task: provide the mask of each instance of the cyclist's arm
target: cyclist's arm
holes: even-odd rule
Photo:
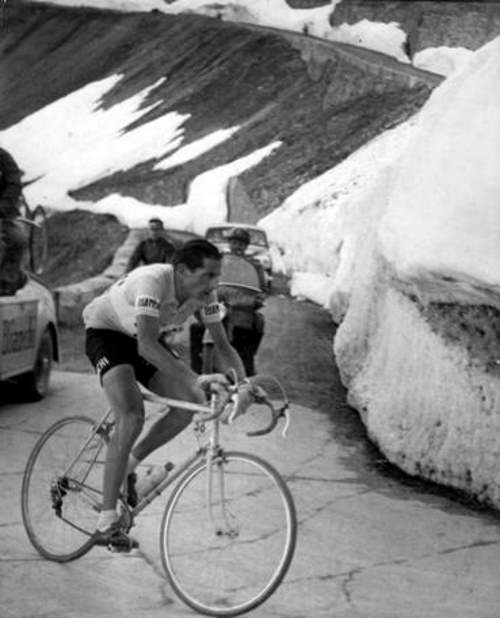
[[[245,370],[241,359],[236,351],[231,345],[228,339],[227,334],[223,326],[222,322],[213,322],[211,323],[207,323],[206,326],[214,342],[217,352],[222,371],[226,372],[232,368],[237,372],[238,378],[239,380],[243,380],[246,376]]]
[[[159,342],[160,334],[159,319],[153,316],[140,314],[136,316],[138,351],[141,357],[161,370],[167,370],[170,366],[170,359],[176,357],[169,351]]]
[[[190,367],[159,343],[160,330],[158,317],[140,314],[136,316],[138,351],[140,356],[167,375],[175,371],[175,379],[184,381],[186,385],[190,385],[196,393],[196,399],[199,401],[204,401],[204,397],[202,389],[198,386],[197,381],[198,375]]]

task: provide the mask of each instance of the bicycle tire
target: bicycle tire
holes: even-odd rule
[[[82,415],[62,419],[47,429],[37,441],[28,459],[22,482],[21,501],[23,524],[33,546],[45,558],[59,562],[68,562],[86,554],[93,546],[92,536],[96,524],[102,499],[101,490],[106,440],[102,435],[94,433],[87,447],[77,456],[92,432],[96,422]],[[68,474],[68,467],[74,459],[75,463]],[[60,515],[56,510],[60,505]]]
[[[181,600],[199,613],[214,616],[236,616],[252,610],[267,600],[280,584],[287,572],[295,550],[297,531],[297,516],[291,492],[280,475],[268,462],[252,454],[233,451],[216,455],[212,461],[215,482],[223,475],[225,496],[224,511],[226,517],[217,522],[224,531],[219,534],[202,509],[207,506],[206,491],[207,478],[205,461],[200,462],[187,472],[172,492],[164,511],[160,534],[160,551],[164,568],[172,588]],[[220,509],[219,491],[214,487],[212,502],[214,509]]]

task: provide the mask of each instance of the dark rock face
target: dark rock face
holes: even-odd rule
[[[484,372],[498,374],[498,362],[500,355],[500,311],[495,307],[484,305],[467,305],[448,303],[430,303],[429,305],[421,308],[422,313],[434,332],[438,334],[451,344],[457,345],[466,350],[473,364]]]
[[[331,25],[337,26],[343,23],[354,24],[364,19],[388,23],[398,22],[401,28],[408,33],[409,56],[425,48],[438,46],[463,47],[473,50],[477,49],[500,34],[500,4],[496,2],[454,2],[416,1],[342,0],[336,7],[330,18]]]

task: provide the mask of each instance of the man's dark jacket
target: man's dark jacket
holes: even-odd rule
[[[4,149],[0,148],[0,219],[4,218],[13,219],[19,215],[19,201],[22,189],[21,180],[21,173],[13,157]]]
[[[129,261],[128,270],[131,270],[143,263],[143,264],[162,263],[170,263],[176,249],[175,246],[164,237],[160,237],[156,239],[148,238],[139,243],[133,253]]]

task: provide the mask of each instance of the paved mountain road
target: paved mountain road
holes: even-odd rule
[[[267,331],[259,359],[260,370],[278,375],[287,384],[293,404],[293,421],[286,441],[278,433],[255,440],[243,435],[247,417],[231,429],[231,445],[262,453],[283,472],[295,497],[300,525],[296,555],[284,583],[268,601],[249,615],[261,618],[498,618],[500,614],[500,585],[497,572],[500,559],[500,522],[494,514],[471,510],[423,484],[412,483],[380,466],[380,457],[366,441],[358,417],[347,407],[331,356],[332,325],[326,313],[312,304],[273,296],[266,307]],[[85,413],[97,417],[103,408],[102,396],[92,375],[56,371],[51,392],[45,401],[29,405],[18,402],[5,388],[0,393],[0,450],[2,464],[0,474],[0,618],[136,618],[185,617],[195,615],[176,598],[163,575],[158,546],[158,532],[164,495],[139,517],[134,533],[141,545],[139,552],[120,556],[98,548],[77,561],[61,565],[43,560],[29,544],[20,518],[20,486],[26,459],[37,437],[51,423],[65,414]],[[189,430],[169,448],[168,457],[174,460],[195,443]],[[163,461],[166,455],[159,453],[151,461]]]

